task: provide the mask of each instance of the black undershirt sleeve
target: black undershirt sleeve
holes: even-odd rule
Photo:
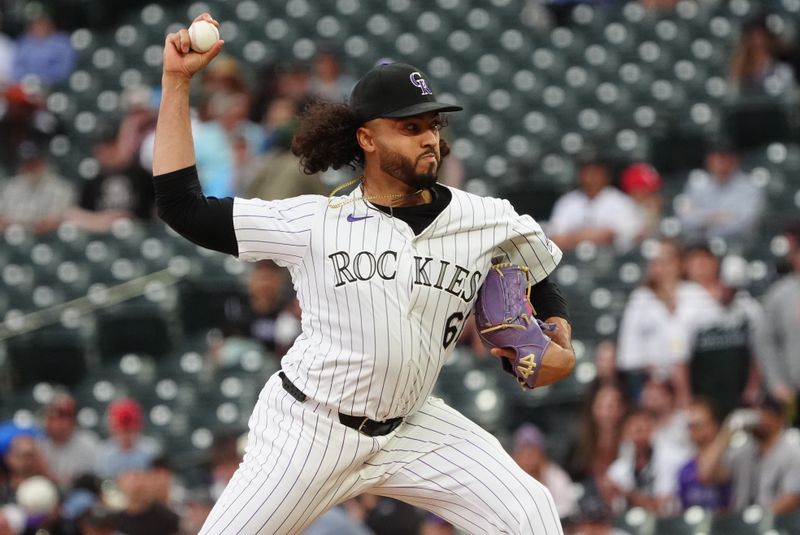
[[[223,198],[207,197],[203,195],[196,167],[191,166],[186,168],[153,177],[157,212],[160,218],[179,234],[196,244],[206,248],[233,255],[238,257],[238,245],[233,224],[233,199],[229,197]]]
[[[569,315],[566,301],[557,284],[548,277],[531,287],[530,299],[536,313],[537,318],[544,320],[551,317],[558,317],[563,318],[569,321]]]

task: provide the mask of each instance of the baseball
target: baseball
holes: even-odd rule
[[[207,52],[219,38],[219,31],[215,25],[205,20],[201,20],[192,23],[188,30],[190,39],[190,45],[192,50],[201,53]]]

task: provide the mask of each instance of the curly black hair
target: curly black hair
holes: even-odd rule
[[[317,101],[307,106],[301,114],[298,128],[292,141],[291,150],[294,155],[299,157],[302,170],[309,175],[324,171],[330,168],[337,169],[347,166],[355,169],[364,165],[364,154],[356,139],[356,132],[361,124],[346,104]],[[440,155],[443,159],[451,151],[445,140],[440,139]]]
[[[293,154],[299,157],[302,170],[309,175],[332,168],[337,169],[347,166],[354,168],[363,164],[363,153],[356,140],[356,131],[360,125],[355,116],[347,105],[318,101],[311,104],[301,113],[298,129],[295,133],[291,148]]]

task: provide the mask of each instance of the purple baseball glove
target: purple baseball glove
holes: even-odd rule
[[[542,322],[534,317],[534,311],[529,299],[531,281],[528,268],[508,263],[493,264],[479,291],[475,306],[475,317],[481,339],[487,346],[512,350],[515,354],[513,361],[505,358],[501,359],[504,369],[516,377],[521,386],[531,389],[535,387],[544,353],[551,341],[544,331],[555,332],[555,325]]]

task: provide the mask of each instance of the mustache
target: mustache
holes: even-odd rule
[[[415,163],[417,163],[423,158],[428,155],[433,155],[438,163],[440,159],[439,155],[437,154],[435,150],[430,150],[423,153],[418,156]]]

